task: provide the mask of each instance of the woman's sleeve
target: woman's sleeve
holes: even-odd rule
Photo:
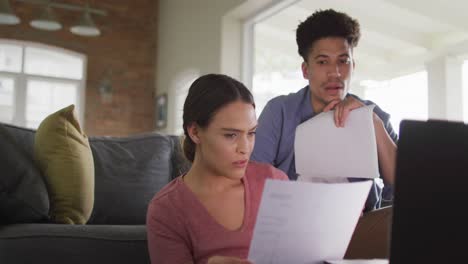
[[[148,207],[146,224],[147,228],[147,232],[148,248],[151,261],[152,264],[170,264],[179,263],[184,264],[193,263],[193,259],[191,251],[190,240],[186,231],[183,221],[180,216],[180,212],[177,212],[177,207],[172,206],[163,199],[159,200],[153,200]]]

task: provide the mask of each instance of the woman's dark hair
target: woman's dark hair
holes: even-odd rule
[[[207,127],[218,110],[230,103],[240,100],[246,103],[252,104],[255,108],[255,105],[253,97],[249,90],[240,82],[228,76],[220,74],[207,74],[194,81],[189,89],[187,97],[184,104],[183,113],[183,127],[185,136],[183,144],[184,154],[189,161],[193,162],[195,154],[195,150],[196,146],[189,136],[187,128],[194,123],[203,128]]]
[[[303,57],[304,61],[307,61],[307,57],[314,42],[320,39],[330,37],[341,37],[346,39],[351,47],[356,47],[360,37],[360,27],[359,22],[346,14],[341,12],[338,12],[332,9],[325,10],[319,10],[315,12],[299,25],[296,32],[296,40],[298,47],[298,53]]]

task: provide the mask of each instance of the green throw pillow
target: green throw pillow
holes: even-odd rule
[[[80,126],[74,111],[75,106],[71,105],[52,114],[43,120],[36,132],[35,138],[34,151],[35,158],[45,178],[49,192],[50,206],[50,214],[51,220],[57,223],[70,224],[85,224],[88,220],[92,212],[94,201],[94,166],[92,154],[88,139]]]

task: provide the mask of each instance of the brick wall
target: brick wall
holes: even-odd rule
[[[95,37],[76,36],[68,30],[79,18],[80,12],[58,9],[54,9],[55,13],[63,26],[62,30],[51,32],[35,29],[29,25],[30,20],[41,12],[38,5],[10,0],[13,9],[21,20],[21,24],[13,26],[0,25],[0,38],[37,42],[64,48],[87,55],[87,77],[85,97],[85,129],[88,135],[103,135],[124,136],[153,130],[155,126],[154,116],[155,108],[155,73],[157,24],[157,0],[100,0],[88,1],[92,7],[108,11],[106,16],[93,15],[93,20],[101,30],[101,36]],[[112,101],[103,101],[97,88],[109,68],[112,73],[110,78],[113,90]],[[86,1],[74,0],[57,0],[61,3],[82,4]]]

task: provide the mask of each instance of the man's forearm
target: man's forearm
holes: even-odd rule
[[[396,157],[397,147],[386,131],[383,121],[374,113],[374,124],[376,137],[378,156],[379,163],[384,181],[386,183],[393,185],[394,183],[396,164]]]

